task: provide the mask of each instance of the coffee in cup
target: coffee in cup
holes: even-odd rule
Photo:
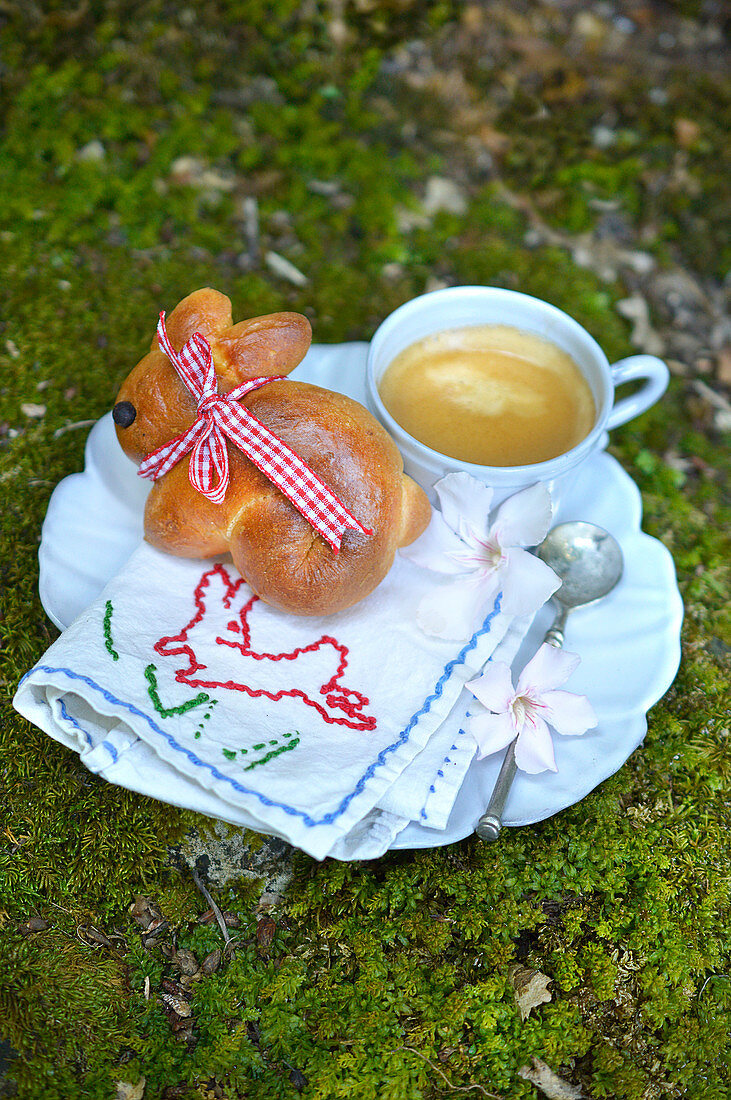
[[[437,452],[470,463],[500,467],[539,463],[567,452],[585,438],[596,421],[596,408],[592,392],[578,365],[566,351],[537,334],[505,325],[475,325],[434,332],[403,349],[388,366],[379,383],[379,394],[387,411],[409,434]]]
[[[668,367],[655,356],[640,354],[610,364],[598,343],[579,323],[555,306],[519,292],[484,286],[461,286],[432,291],[403,304],[380,324],[369,346],[366,369],[366,394],[368,407],[392,435],[402,454],[406,471],[435,499],[434,484],[450,472],[463,471],[493,488],[493,506],[523,488],[541,482],[548,487],[556,508],[582,464],[594,453],[607,445],[608,431],[647,410],[664,393],[669,377]],[[410,431],[397,417],[411,416],[413,412],[392,413],[382,395],[383,379],[400,354],[426,340],[429,348],[433,337],[439,342],[445,332],[485,328],[517,331],[522,342],[524,334],[554,346],[573,362],[590,394],[594,412],[585,397],[577,399],[582,411],[571,430],[581,437],[576,443],[560,443],[554,457],[540,459],[526,458],[534,429],[527,430],[520,442],[521,451],[512,456],[506,448],[486,460],[453,456],[449,449],[459,452],[466,432],[466,417],[455,415],[450,441],[423,442],[416,434],[425,430],[417,424]],[[439,394],[427,394],[418,378],[412,383],[410,404],[420,416],[424,406],[439,406]],[[639,382],[639,386],[626,396],[616,397],[616,388],[628,382]],[[439,407],[428,410],[430,417],[449,419]],[[490,396],[485,386],[477,405],[489,405]],[[575,396],[582,391],[582,382],[569,386]],[[588,411],[589,431],[580,420]],[[550,411],[542,418],[548,421],[558,418]]]

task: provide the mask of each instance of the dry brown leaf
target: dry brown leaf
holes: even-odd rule
[[[643,352],[653,355],[660,355],[664,353],[665,347],[663,339],[651,324],[649,308],[647,301],[641,295],[637,294],[617,302],[617,309],[620,314],[632,322],[633,328],[630,338],[633,345]]]
[[[547,987],[551,983],[552,979],[538,970],[517,966],[512,969],[510,975],[517,1004],[523,1021],[528,1017],[533,1008],[551,1001],[552,996]]]
[[[720,350],[718,354],[717,369],[717,377],[718,381],[725,385],[731,385],[731,345],[725,345]]]
[[[49,922],[43,918],[36,916],[31,916],[28,920],[25,927],[31,932],[38,932],[46,930],[49,926]]]
[[[165,1005],[177,1015],[181,1017],[189,1017],[192,1013],[191,1005],[183,998],[174,994],[162,993],[161,998]]]
[[[176,952],[173,960],[174,964],[181,974],[187,976],[191,976],[197,973],[199,969],[199,964],[194,954],[190,951],[186,949],[181,949]]]
[[[125,1081],[115,1081],[116,1093],[115,1100],[143,1100],[146,1083],[145,1077],[143,1075],[135,1085]]]
[[[675,136],[678,145],[685,149],[691,148],[696,142],[700,136],[701,130],[700,126],[693,120],[687,118],[677,117],[674,124]]]
[[[477,136],[484,147],[493,155],[499,156],[507,152],[513,145],[513,138],[488,124],[485,124],[479,128]]]
[[[215,972],[220,966],[222,955],[221,950],[217,948],[206,955],[201,964],[201,971],[205,976],[209,976]]]
[[[272,918],[268,915],[260,918],[257,923],[256,936],[259,946],[265,949],[269,947],[271,943],[276,930],[276,924]]]
[[[159,907],[153,899],[142,896],[137,896],[134,903],[129,907],[128,911],[135,921],[142,926],[143,930],[148,930],[155,923],[159,924],[162,919],[162,914]]]
[[[520,1076],[540,1089],[548,1100],[582,1100],[583,1094],[580,1088],[569,1083],[558,1075],[544,1062],[540,1058],[533,1057],[531,1066],[523,1066],[518,1072]]]

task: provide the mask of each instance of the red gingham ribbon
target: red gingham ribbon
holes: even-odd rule
[[[178,354],[172,346],[165,329],[165,313],[161,312],[157,332],[159,344],[169,358],[187,388],[197,400],[197,417],[191,427],[145,457],[138,470],[140,476],[156,480],[171,469],[188,451],[192,451],[188,476],[195,489],[217,505],[223,501],[229,482],[229,467],[226,437],[232,441],[270,481],[280,489],[314,529],[338,552],[344,530],[351,529],[370,535],[372,531],[359,523],[329,488],[301,458],[238,401],[248,393],[272,381],[283,380],[282,376],[256,377],[224,394],[217,393],[217,381],[210,345],[202,334],[195,332]]]

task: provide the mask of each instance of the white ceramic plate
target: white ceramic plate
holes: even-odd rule
[[[557,772],[531,776],[518,772],[505,810],[505,825],[516,826],[539,822],[578,801],[620,768],[645,735],[647,710],[665,693],[676,673],[680,658],[680,629],[683,611],[672,559],[662,544],[640,531],[641,503],[638,488],[613,458],[601,452],[583,464],[572,490],[561,506],[555,522],[577,519],[592,521],[611,531],[621,544],[625,559],[625,571],[619,586],[602,603],[572,612],[566,632],[566,649],[581,654],[582,662],[568,687],[591,698],[599,720],[597,729],[579,738],[555,738]],[[48,616],[63,630],[98,596],[107,582],[122,567],[142,538],[142,509],[151,484],[137,476],[136,467],[121,454],[109,412],[93,427],[87,443],[84,472],[65,478],[53,492],[42,531],[40,551],[40,597]],[[395,840],[393,848],[418,848],[450,844],[470,834],[486,805],[499,772],[501,753],[471,765],[445,831],[434,831],[412,822]],[[340,391],[364,403],[366,343],[313,347],[292,376]],[[541,610],[515,662],[520,667],[535,650],[552,619],[550,607]]]

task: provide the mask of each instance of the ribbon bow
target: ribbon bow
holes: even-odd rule
[[[217,392],[217,381],[210,344],[202,334],[195,332],[178,354],[170,343],[165,326],[165,313],[161,312],[157,330],[158,340],[186,387],[197,400],[197,417],[191,427],[146,456],[138,469],[139,475],[155,481],[164,475],[187,453],[192,450],[188,476],[195,489],[215,504],[222,504],[229,482],[229,466],[226,438],[236,445],[272,483],[278,487],[315,530],[338,552],[344,530],[351,529],[369,535],[373,532],[359,523],[330,489],[300,457],[238,401],[247,394],[269,382],[283,380],[283,376],[266,376],[254,378],[223,394]]]

